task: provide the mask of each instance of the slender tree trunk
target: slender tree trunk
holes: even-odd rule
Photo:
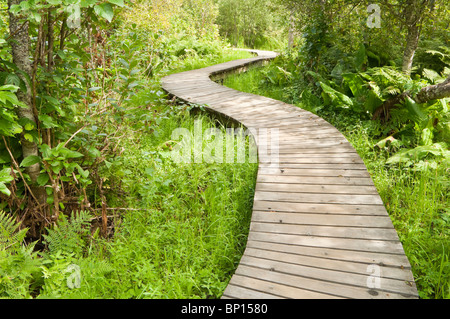
[[[13,62],[18,68],[29,76],[29,80],[32,76],[32,63],[30,59],[30,44],[29,27],[28,22],[19,21],[21,20],[10,12],[9,15],[9,26],[13,41],[11,43]],[[35,123],[35,127],[37,127],[37,121],[33,110],[32,95],[32,90],[31,85],[27,79],[21,74],[22,79],[26,84],[26,92],[19,90],[17,94],[18,99],[28,107],[21,107],[17,108],[17,114],[19,118],[26,118]],[[46,193],[44,187],[36,186],[36,181],[40,173],[40,163],[29,166],[26,168],[26,172],[29,176],[33,184],[30,188],[39,203],[45,203],[46,197]],[[26,140],[22,134],[21,141],[23,158],[25,158],[32,155],[39,156],[37,143]],[[22,0],[8,0],[8,8],[15,4],[19,4]]]
[[[414,56],[418,46],[420,35],[420,26],[414,21],[408,24],[408,33],[406,39],[406,44],[403,57],[403,61],[402,70],[404,74],[409,75],[411,74],[411,72]]]
[[[289,27],[288,42],[288,46],[289,50],[291,50],[293,46],[294,38],[294,22],[293,13],[293,9],[291,9],[289,20]]]
[[[47,43],[48,47],[47,64],[47,71],[51,73],[54,63],[53,55],[54,53],[54,45],[53,24],[53,20],[52,13],[49,9],[47,21]]]
[[[407,0],[406,5],[404,9],[404,19],[407,30],[406,43],[403,58],[402,70],[404,74],[409,75],[411,74],[412,66],[415,53],[418,47],[419,40],[421,31],[421,26],[426,17],[434,11],[435,0]]]

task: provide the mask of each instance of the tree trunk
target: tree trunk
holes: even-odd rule
[[[290,51],[293,47],[294,37],[294,24],[293,9],[291,9],[289,21],[289,26],[288,43],[288,47]]]
[[[412,66],[415,53],[418,47],[419,40],[420,34],[420,27],[415,23],[410,24],[412,25],[408,25],[408,33],[406,39],[406,44],[403,57],[403,62],[402,69],[403,73],[409,76],[411,73]]]
[[[12,51],[13,62],[17,67],[31,78],[32,74],[32,63],[30,59],[30,47],[29,26],[28,22],[19,21],[21,20],[9,11],[9,26],[12,37],[11,45]],[[26,118],[35,123],[35,127],[37,127],[37,121],[33,110],[32,95],[32,89],[27,79],[21,74],[19,75],[26,84],[26,93],[20,90],[16,93],[19,100],[28,106],[23,108],[21,107],[17,108],[17,114],[19,118]],[[40,173],[40,163],[29,166],[25,170],[31,180],[33,185],[29,187],[40,204],[45,203],[46,199],[46,195],[45,188],[36,185],[36,181]],[[31,142],[22,135],[21,140],[23,158],[33,155],[38,157],[38,146],[35,142]],[[19,4],[22,0],[8,0],[8,8],[15,4]]]
[[[425,103],[429,101],[450,97],[450,74],[449,76],[444,82],[434,85],[428,86],[420,90],[420,92],[416,95],[415,100],[418,103]]]
[[[422,23],[434,10],[435,0],[407,0],[405,4],[404,11],[404,19],[407,30],[406,43],[403,58],[402,69],[403,73],[409,76],[411,73],[412,66],[415,53],[418,47]]]

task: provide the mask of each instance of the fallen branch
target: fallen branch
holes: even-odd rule
[[[445,98],[450,96],[450,74],[445,81],[436,85],[432,85],[422,88],[416,96],[412,98],[410,91],[406,91],[387,100],[379,107],[375,111],[372,118],[374,120],[380,118],[382,114],[385,120],[389,119],[389,114],[390,110],[396,108],[403,103],[406,98],[409,97],[413,99],[417,103],[422,104],[431,101]]]

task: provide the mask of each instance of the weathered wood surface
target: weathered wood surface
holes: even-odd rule
[[[238,266],[224,293],[222,298],[417,298],[417,293],[409,262],[405,255],[400,241],[363,161],[342,134],[334,127],[316,115],[279,101],[230,89],[213,82],[209,78],[277,57],[275,52],[254,51],[258,56],[253,58],[227,62],[202,69],[175,74],[163,78],[162,87],[171,95],[183,101],[206,105],[206,109],[250,128],[277,128],[279,133],[279,166],[269,165],[261,155],[255,193],[252,219],[246,249]]]

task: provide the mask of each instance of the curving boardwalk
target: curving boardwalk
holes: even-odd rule
[[[381,199],[363,162],[354,149],[340,132],[326,121],[311,113],[279,101],[226,88],[209,79],[238,69],[276,57],[276,52],[256,51],[257,57],[224,63],[202,69],[175,74],[163,78],[161,87],[171,95],[188,102],[207,105],[206,109],[250,128],[278,129],[279,138],[279,167],[269,165],[260,155],[252,218],[246,249],[239,264],[224,293],[223,298],[392,298],[418,298],[409,262]]]

